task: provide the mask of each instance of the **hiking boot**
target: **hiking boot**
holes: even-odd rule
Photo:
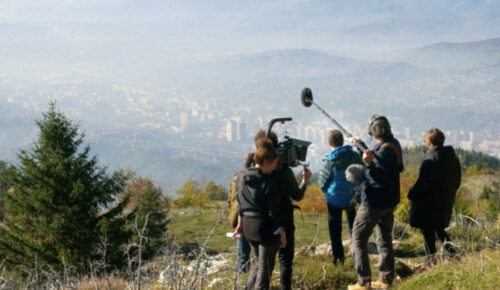
[[[349,285],[347,289],[350,290],[371,290],[372,288],[370,287],[370,283],[368,283],[364,285],[363,285],[356,283],[357,284]]]
[[[371,285],[372,289],[389,289],[390,287],[391,286],[387,283],[383,282],[379,280],[378,281],[372,282]]]

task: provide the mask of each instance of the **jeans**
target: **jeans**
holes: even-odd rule
[[[352,258],[355,264],[356,271],[358,276],[358,284],[364,285],[371,280],[371,274],[367,248],[369,238],[372,233],[374,227],[376,228],[377,238],[376,243],[379,254],[379,280],[388,284],[392,284],[395,272],[394,267],[395,262],[392,241],[392,232],[394,220],[393,212],[395,208],[383,209],[374,209],[362,204],[359,208],[354,222],[351,249]]]
[[[250,253],[251,249],[247,239],[242,235],[237,241],[238,256],[237,261],[237,272],[247,272],[250,267],[249,265]]]
[[[344,260],[344,251],[342,243],[342,211],[345,210],[346,214],[349,232],[352,237],[352,229],[354,221],[356,214],[355,207],[345,208],[338,208],[334,206],[327,203],[328,215],[328,224],[331,243],[332,250],[335,264],[339,260],[342,264]]]
[[[249,241],[253,256],[253,259],[250,272],[246,286],[246,289],[269,289],[270,285],[270,280],[274,266],[275,262],[276,254],[278,250],[279,246],[278,240],[271,245],[264,245],[254,241]]]

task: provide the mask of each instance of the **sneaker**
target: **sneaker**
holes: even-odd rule
[[[372,289],[389,289],[390,287],[391,286],[387,283],[383,282],[379,280],[378,281],[372,282],[371,285]]]
[[[369,283],[365,285],[361,285],[356,283],[357,284],[350,285],[348,286],[348,290],[370,290],[373,288],[371,288]]]

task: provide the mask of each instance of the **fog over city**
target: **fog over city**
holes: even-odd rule
[[[311,87],[316,101],[347,129],[372,144],[366,132],[365,122],[374,112],[387,115],[399,140],[408,147],[422,144],[423,133],[434,126],[442,129],[451,145],[500,157],[500,13],[500,3],[496,1],[463,1],[447,0],[425,1],[312,1],[308,0],[248,1],[135,1],[129,0],[47,1],[7,0],[0,3],[0,159],[17,163],[16,154],[22,149],[28,149],[37,133],[35,122],[54,100],[65,115],[79,124],[94,154],[111,169],[129,168],[158,182],[170,193],[181,186],[189,176],[228,184],[232,172],[241,169],[244,154],[253,151],[253,135],[275,117],[292,117],[293,121],[275,128],[282,139],[286,131],[291,137],[312,141],[307,158],[312,170],[317,171],[328,148],[325,135],[334,126],[317,109],[302,107],[299,96],[302,87]]]

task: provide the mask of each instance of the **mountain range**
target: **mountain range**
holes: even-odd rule
[[[332,126],[317,109],[300,106],[299,91],[306,86],[313,90],[315,101],[352,132],[368,138],[363,128],[365,122],[372,113],[382,113],[388,116],[399,138],[407,145],[420,144],[423,132],[434,126],[446,131],[450,145],[465,146],[500,157],[499,123],[500,97],[500,39],[498,34],[500,5],[497,1],[461,1],[443,0],[423,3],[419,1],[315,1],[303,0],[253,1],[246,4],[195,0],[178,2],[117,0],[107,1],[63,2],[50,0],[43,3],[21,0],[0,2],[0,52],[3,56],[0,66],[0,159],[16,160],[16,153],[27,148],[36,135],[34,122],[48,106],[49,100],[57,100],[58,107],[71,119],[79,123],[95,153],[112,169],[128,167],[153,178],[170,190],[178,188],[189,175],[227,183],[232,172],[240,168],[242,155],[252,150],[251,136],[273,117],[291,116],[295,119],[288,126],[290,134],[305,139],[305,127],[315,129],[307,134],[313,143],[311,154],[313,170],[321,163],[321,155],[329,151],[319,136]],[[239,142],[227,141],[227,124],[232,120],[244,120],[246,133]]]

